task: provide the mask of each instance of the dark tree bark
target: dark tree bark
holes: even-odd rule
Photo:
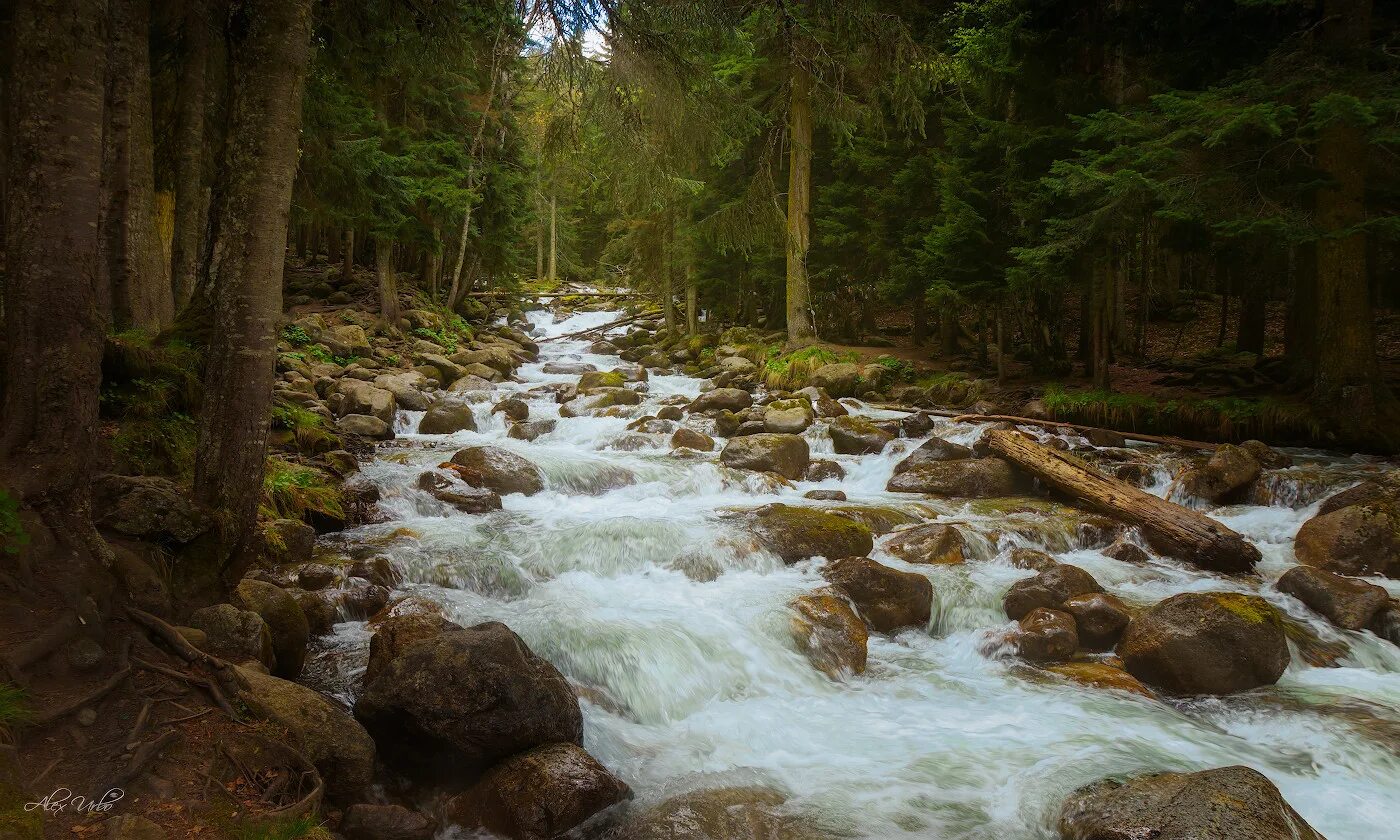
[[[375,265],[378,284],[380,319],[391,330],[396,329],[399,321],[399,306],[396,275],[393,259],[394,251],[394,243],[392,239],[375,236]]]
[[[958,320],[958,308],[951,303],[945,303],[939,313],[939,325],[940,355],[946,358],[954,356],[961,352],[960,337],[960,326]]]
[[[172,240],[170,273],[175,307],[178,312],[188,304],[194,292],[201,263],[201,251],[207,226],[207,196],[204,173],[205,124],[210,15],[208,0],[186,0],[181,32],[175,130],[175,226]],[[305,236],[298,236],[298,246],[305,252]]]
[[[355,229],[352,227],[347,227],[344,233],[344,242],[342,258],[341,275],[344,280],[348,281],[353,278],[353,271],[355,251]]]
[[[1376,353],[1373,310],[1369,294],[1366,235],[1354,228],[1366,220],[1366,185],[1368,170],[1368,145],[1362,126],[1337,120],[1322,130],[1317,147],[1317,164],[1331,182],[1316,192],[1315,220],[1318,227],[1316,288],[1317,311],[1316,362],[1313,372],[1312,403],[1331,412],[1341,438],[1350,443],[1393,449],[1400,447],[1400,408],[1382,380]],[[1369,45],[1372,0],[1325,0],[1320,31],[1321,42],[1333,61],[1344,66],[1364,67],[1364,51]]]
[[[1315,243],[1303,243],[1294,248],[1291,259],[1292,269],[1291,298],[1285,328],[1285,352],[1299,381],[1310,383],[1313,377],[1312,370],[1317,357],[1316,338],[1317,291],[1316,284],[1317,259]]]
[[[105,266],[112,288],[112,322],[117,329],[135,327],[157,332],[172,323],[174,313],[173,294],[165,255],[157,228],[154,181],[154,154],[149,50],[150,0],[109,0],[108,71],[107,75],[103,175],[106,204],[104,212]]]
[[[209,345],[204,400],[200,416],[195,486],[201,501],[220,514],[219,543],[213,556],[196,568],[177,569],[177,581],[188,589],[182,596],[194,599],[215,596],[239,580],[255,552],[253,533],[264,474],[287,229],[301,115],[301,95],[309,57],[310,0],[246,0],[232,10],[229,30],[229,129],[211,215],[214,221],[209,271],[213,293],[213,331]]]
[[[0,481],[38,518],[53,540],[45,557],[38,555],[39,538],[19,561],[21,578],[43,563],[40,582],[77,599],[84,574],[110,555],[91,524],[90,480],[97,438],[100,367],[110,299],[102,266],[102,185],[106,4],[100,0],[20,0],[13,8],[10,74],[6,84],[8,171],[5,241],[7,279],[4,285],[5,350],[4,389],[0,412]]]
[[[1245,270],[1240,279],[1240,305],[1236,336],[1236,350],[1263,355],[1265,347],[1267,320],[1267,305],[1268,297],[1263,278],[1254,270]]]
[[[788,128],[790,144],[786,250],[786,315],[788,342],[793,345],[809,342],[817,337],[811,313],[808,269],[807,265],[810,231],[813,124],[811,101],[812,74],[802,61],[794,42],[790,80],[790,94]]]

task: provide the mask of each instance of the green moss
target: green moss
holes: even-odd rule
[[[290,432],[293,440],[299,450],[309,453],[327,452],[340,446],[340,438],[325,428],[323,417],[300,406],[288,403],[279,403],[273,407],[271,423],[273,429]]]
[[[331,840],[332,836],[317,817],[310,815],[302,817],[271,822],[229,826],[228,835],[233,840]]]
[[[344,518],[344,509],[340,487],[330,475],[313,467],[293,463],[277,457],[267,458],[263,486],[263,497],[259,513],[268,519],[305,519],[307,514],[313,512],[336,518]]]
[[[4,490],[0,488],[0,554],[12,555],[17,553],[29,542],[29,538],[23,527],[19,514],[19,501]]]
[[[1282,621],[1278,611],[1261,598],[1237,593],[1212,593],[1212,598],[1218,605],[1245,620],[1254,624],[1272,623],[1281,625]]]
[[[1308,443],[1323,443],[1324,428],[1312,411],[1304,404],[1267,397],[1252,399],[1230,396],[1193,399],[1163,400],[1140,394],[1123,394],[1100,390],[1067,391],[1061,385],[1046,385],[1042,399],[1053,418],[1109,428],[1221,440],[1241,440],[1251,438]]]
[[[119,472],[131,474],[174,476],[187,479],[192,476],[198,435],[195,421],[186,414],[176,413],[164,417],[131,419],[121,422],[111,444],[115,465]]]
[[[793,390],[806,386],[812,371],[829,364],[857,362],[858,357],[853,353],[837,353],[825,348],[816,346],[803,348],[784,355],[779,345],[771,345],[766,362],[761,362],[766,386],[772,389]]]
[[[907,360],[895,358],[887,355],[883,355],[876,358],[874,363],[884,368],[892,373],[897,381],[909,381],[913,379],[915,373],[913,364]]]
[[[312,343],[313,339],[300,325],[290,324],[282,329],[282,338],[294,346],[300,347]]]

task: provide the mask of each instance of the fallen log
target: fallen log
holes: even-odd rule
[[[620,326],[625,326],[637,321],[660,316],[660,312],[645,312],[595,327],[568,334],[553,337],[547,340],[568,340],[598,333],[603,333]]]
[[[960,414],[948,412],[954,422],[1010,422],[1017,425],[1029,425],[1051,430],[1066,428],[1079,432],[1102,431],[1110,431],[1125,439],[1195,450],[1212,451],[1218,448],[1218,444],[1173,437],[1115,430],[1079,424],[1050,420],[1045,420],[1009,415],[996,415]]]
[[[1165,555],[1189,562],[1208,570],[1230,573],[1249,573],[1262,557],[1257,548],[1231,529],[1197,511],[1166,501],[1118,479],[1108,477],[1076,458],[1036,442],[1023,433],[1007,430],[988,432],[986,439],[991,451],[1003,457],[1052,488],[1073,498],[1091,509],[1114,516],[1137,527],[1152,547]]]

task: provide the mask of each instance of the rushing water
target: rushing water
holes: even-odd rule
[[[1351,645],[1335,668],[1311,667],[1297,654],[1277,687],[1234,697],[1173,703],[1047,679],[1018,660],[987,655],[989,635],[1007,625],[1000,598],[1011,583],[1030,574],[1006,561],[1011,547],[1032,545],[1090,571],[1107,590],[1140,605],[1183,591],[1257,588],[1163,560],[1148,567],[1117,562],[1085,542],[1064,508],[1032,504],[1008,513],[986,503],[938,502],[883,490],[895,464],[921,440],[895,440],[880,456],[836,456],[821,422],[806,433],[815,457],[834,458],[848,470],[846,480],[775,487],[762,477],[720,468],[714,454],[695,460],[672,456],[666,435],[633,452],[610,447],[627,433],[628,418],[573,418],[532,443],[508,439],[503,416],[477,405],[478,432],[416,436],[417,414],[402,414],[399,435],[363,473],[379,486],[390,522],[350,531],[324,549],[388,554],[407,577],[403,588],[439,602],[457,623],[501,620],[582,687],[586,748],[634,788],[640,804],[697,786],[763,783],[783,790],[796,808],[836,835],[869,838],[1052,838],[1060,804],[1074,788],[1107,775],[1245,764],[1265,773],[1304,817],[1332,840],[1392,836],[1400,815],[1400,650],[1371,634],[1336,631],[1270,585],[1293,562],[1291,541],[1326,489],[1347,486],[1367,465],[1318,453],[1299,453],[1299,465],[1274,477],[1276,505],[1223,507],[1209,512],[1256,543],[1263,553],[1261,593],[1325,640]],[[867,673],[834,683],[812,667],[790,638],[788,601],[823,585],[817,560],[789,566],[752,546],[731,512],[780,500],[791,505],[897,507],[922,519],[962,523],[975,557],[960,567],[910,566],[875,548],[878,560],[928,576],[937,591],[931,626],[890,637],[871,634]],[[415,488],[417,476],[465,446],[488,443],[514,450],[537,464],[547,479],[544,493],[504,498],[504,510],[483,516],[460,514]],[[549,339],[615,319],[618,313],[581,313],[557,322],[549,312],[536,312],[541,358],[495,392],[493,402],[514,392],[528,401],[532,420],[559,417],[552,395],[528,390],[577,377],[542,373],[548,361],[582,361],[610,370],[619,360],[587,353],[587,342]],[[361,623],[339,624],[319,663],[327,684],[353,694],[369,634]],[[700,379],[654,374],[634,417],[653,413],[665,399],[698,395]],[[812,502],[801,495],[817,487],[845,490],[848,503]],[[977,428],[944,424],[934,434],[970,443]],[[860,406],[856,410],[876,417],[897,415]],[[1165,453],[1141,450],[1164,464]]]

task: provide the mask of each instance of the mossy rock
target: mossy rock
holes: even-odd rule
[[[761,544],[788,563],[819,556],[831,559],[867,555],[873,549],[873,535],[868,527],[845,517],[810,508],[773,504],[755,511],[750,522],[751,529]]]

